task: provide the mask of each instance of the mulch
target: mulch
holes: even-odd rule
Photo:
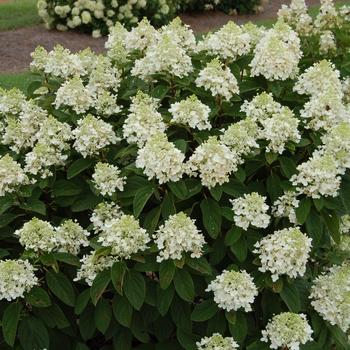
[[[70,31],[64,32],[60,32],[53,30],[48,31],[41,25],[37,26],[24,28],[2,32],[0,32],[0,72],[18,72],[27,70],[31,60],[30,54],[39,44],[50,51],[56,44],[60,44],[74,52],[90,47],[97,52],[104,52],[104,45],[106,38],[101,38],[95,39],[88,35]],[[190,13],[181,15],[182,20],[192,28],[196,34],[214,30],[232,20],[238,23],[244,23],[250,21],[257,21],[274,18],[282,4],[290,3],[290,0],[271,0],[263,13],[252,15],[232,16],[216,11],[210,11],[202,13]],[[320,0],[307,0],[308,5],[318,4]],[[0,0],[1,3],[8,0]]]

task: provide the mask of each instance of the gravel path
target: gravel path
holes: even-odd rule
[[[35,27],[24,28],[8,31],[0,32],[0,72],[20,72],[28,69],[28,66],[31,61],[30,53],[39,45],[41,45],[50,51],[56,43],[68,48],[74,52],[89,47],[98,52],[104,52],[104,46],[105,38],[95,39],[88,35],[70,31],[66,32],[48,31],[42,26],[33,26]],[[221,12],[212,11],[201,13],[194,13],[184,14],[180,16],[185,23],[189,24],[196,33],[200,33],[215,29],[225,24],[230,20],[234,20],[238,23],[243,23],[249,21],[256,21],[274,18],[281,5],[290,2],[290,0],[271,0],[263,13],[255,15],[229,16]],[[306,0],[309,5],[319,4],[319,0]]]

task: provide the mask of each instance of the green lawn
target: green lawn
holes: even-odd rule
[[[15,87],[21,90],[26,93],[27,92],[27,88],[30,84],[33,81],[39,79],[36,77],[28,71],[29,72],[13,73],[8,73],[6,74],[0,73],[0,86],[1,88],[10,89]]]
[[[42,21],[38,15],[36,5],[37,0],[12,0],[12,1],[5,3],[0,4],[0,31],[7,30],[35,25],[40,23]]]

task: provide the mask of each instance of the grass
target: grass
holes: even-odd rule
[[[9,30],[17,28],[26,27],[38,24],[42,21],[38,15],[36,4],[37,0],[11,0],[11,1],[0,4],[0,31]]]
[[[17,88],[21,90],[25,93],[27,92],[27,89],[31,82],[38,79],[31,72],[27,71],[26,72],[16,73],[0,73],[0,87],[6,89]]]

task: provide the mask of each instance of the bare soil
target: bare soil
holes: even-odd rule
[[[39,44],[50,51],[56,44],[60,44],[74,52],[90,47],[97,52],[104,52],[105,37],[96,39],[88,35],[70,31],[64,32],[60,32],[53,30],[48,31],[42,25],[32,27],[0,32],[0,72],[18,72],[27,70],[31,59],[30,54]],[[234,20],[238,23],[244,23],[248,21],[257,21],[274,18],[282,4],[288,4],[291,0],[271,0],[263,13],[252,15],[232,16],[216,11],[210,11],[202,13],[187,13],[180,16],[185,23],[191,26],[195,33],[201,33],[216,29],[225,24],[230,20]],[[307,0],[308,5],[318,4],[320,0]],[[1,3],[9,0],[0,0]]]

